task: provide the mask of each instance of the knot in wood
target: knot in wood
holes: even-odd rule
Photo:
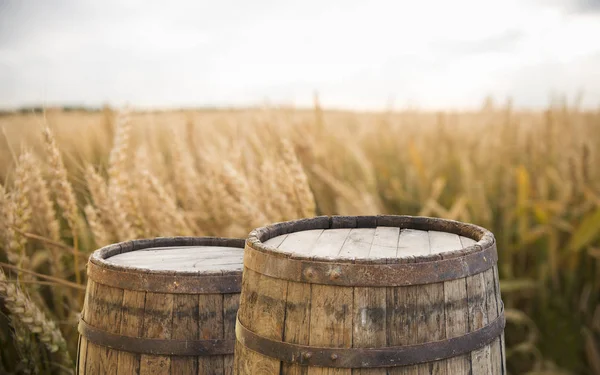
[[[339,268],[335,268],[337,269],[334,269],[329,272],[329,276],[330,280],[336,280],[340,278],[341,276],[341,271]]]
[[[304,273],[307,278],[313,278],[315,276],[315,272],[313,268],[307,268]]]

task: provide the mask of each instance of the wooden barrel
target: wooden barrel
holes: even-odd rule
[[[108,246],[94,252],[88,263],[88,282],[83,310],[79,325],[80,336],[78,349],[77,374],[232,374],[235,322],[239,301],[244,240],[240,239],[181,237],[129,241]]]
[[[235,368],[237,374],[373,374],[506,374],[503,332],[505,322],[498,280],[496,244],[492,233],[478,226],[433,218],[401,216],[361,216],[355,217],[320,217],[276,224],[253,231],[246,241],[241,299],[236,328]]]

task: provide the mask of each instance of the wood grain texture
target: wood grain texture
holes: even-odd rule
[[[387,343],[387,323],[386,319],[387,305],[387,289],[383,287],[377,288],[355,287],[353,299],[353,316],[352,347],[364,348],[373,347],[385,347]],[[357,244],[345,242],[342,248],[342,252],[347,252],[347,247],[351,247],[351,252],[360,255],[365,253],[370,257],[369,262],[380,263],[382,258],[392,257],[396,255],[399,233],[398,228],[376,228],[376,230],[355,229],[351,231],[359,231],[360,240]],[[386,369],[352,369],[352,375],[386,375]]]
[[[288,281],[287,286],[285,312],[285,320],[283,341],[291,343],[308,345],[310,336],[310,320],[312,288],[311,284],[305,283],[299,283]],[[295,254],[308,252],[316,245],[317,241],[323,232],[323,230],[312,230],[292,233],[279,245],[278,249],[289,254]],[[304,366],[282,363],[281,375],[306,375],[308,372],[308,368]]]
[[[96,318],[94,323],[96,327],[110,333],[118,334],[121,322],[121,309],[118,307],[122,305],[123,295],[123,290],[109,287],[104,285],[97,284],[96,299],[99,308],[96,310],[99,314]],[[99,371],[104,374],[117,374],[117,363],[118,351],[103,346],[100,350],[100,362]]]
[[[200,315],[199,302],[199,296],[194,294],[181,294],[173,296],[172,334],[172,339],[185,340],[199,340]],[[172,357],[171,362],[171,374],[174,375],[194,374],[198,373],[198,358],[194,356],[182,356],[180,357]],[[202,325],[206,324],[202,321]]]
[[[309,345],[316,346],[348,348],[352,346],[353,295],[353,287],[339,287],[316,284],[312,286],[311,300],[310,325],[310,332]],[[351,375],[351,369],[339,369],[315,367],[309,367],[308,375]]]
[[[96,324],[100,321],[101,307],[99,301],[98,288],[100,285],[96,283],[92,282],[90,290],[88,305],[88,316],[86,322],[89,324]],[[87,348],[86,365],[85,374],[100,374],[100,359],[102,347],[91,342],[88,342]]]
[[[395,287],[340,286],[275,279],[246,268],[243,282],[239,316],[245,326],[256,334],[285,342],[316,347],[370,348],[411,345],[439,341],[460,336],[484,326],[498,316],[500,303],[497,276],[494,269],[466,278],[430,284]],[[428,220],[421,220],[417,230],[389,226],[395,221],[390,217],[377,217],[376,222],[369,218],[335,217],[329,219],[330,229],[311,229],[294,232],[266,240],[270,247],[264,250],[267,255],[261,261],[268,262],[270,257],[302,259],[302,268],[310,272],[310,262],[325,263],[329,262],[376,263],[419,263],[433,259],[453,259],[458,256],[456,251],[470,246],[470,251],[478,251],[474,239],[443,231],[446,229],[468,235],[469,231],[458,231],[451,222],[434,230],[425,230]],[[279,362],[237,344],[236,349],[235,367],[239,374],[319,375],[323,374],[366,375],[500,374],[504,375],[502,342],[499,337],[494,343],[478,351],[432,362],[401,367],[349,369],[307,366]],[[275,227],[271,233],[283,233],[285,228]],[[366,223],[364,228],[355,228],[360,223]],[[269,300],[269,309],[262,301]],[[303,222],[298,228],[307,228]],[[256,237],[265,237],[263,232]],[[317,282],[327,282],[325,278]]]
[[[225,294],[223,297],[223,339],[235,340],[235,329],[236,319],[240,298],[240,294]],[[233,354],[223,356],[224,375],[233,375],[234,369],[234,358]]]
[[[287,289],[287,282],[259,274],[249,269],[245,269],[242,289],[244,294],[240,296],[241,313],[239,317],[241,323],[249,329],[264,337],[281,340],[283,336]],[[243,353],[237,354],[238,358],[236,367],[239,374],[255,374],[276,375],[280,374],[280,361],[270,358],[244,348]],[[237,351],[239,345],[235,345]]]
[[[171,339],[172,333],[173,295],[147,292],[146,297],[144,311],[144,320],[143,327],[145,333],[145,337],[152,338]],[[171,357],[167,356],[151,355],[143,354],[140,361],[140,375],[161,374],[170,374]]]
[[[223,303],[223,295],[219,294],[204,294],[198,296],[198,303],[199,321],[202,322],[199,328],[199,339],[203,340],[218,339],[223,339],[224,312]],[[205,356],[203,357],[198,357],[198,374],[205,375],[211,374],[220,375],[224,375],[224,365],[222,356]]]
[[[486,309],[486,285],[483,273],[467,277],[467,289],[469,312],[469,331],[473,331],[484,327],[488,322],[488,317]],[[485,374],[491,374],[490,357],[490,349],[488,345],[471,353],[472,375]]]
[[[203,294],[191,292],[187,294],[151,291],[140,291],[127,289],[127,283],[121,283],[118,287],[105,285],[97,281],[88,272],[88,283],[82,316],[84,321],[94,329],[117,335],[144,339],[191,340],[235,338],[235,322],[240,294]],[[211,275],[241,275],[243,248],[230,246],[243,246],[243,240],[187,237],[183,238],[164,238],[132,241],[111,245],[99,250],[92,255],[95,267],[123,271],[122,266],[128,266],[126,272],[134,278],[150,271],[166,275],[173,275],[186,281],[186,277],[201,278]],[[139,354],[126,350],[116,350],[104,345],[91,343],[81,336],[78,351],[77,371],[81,374],[229,374],[233,374],[233,355],[198,356],[158,355]],[[156,243],[169,247],[143,248]],[[185,244],[206,244],[211,246],[189,246]],[[225,243],[227,246],[212,246]],[[102,340],[101,335],[94,340]]]
[[[145,304],[146,292],[125,290],[123,296],[121,325],[119,331],[121,335],[133,337],[143,337],[143,313]],[[121,375],[139,373],[141,355],[124,351],[120,351],[118,355],[118,374]]]
[[[449,281],[444,283],[444,296],[446,327],[446,337],[451,338],[461,336],[469,332],[468,321],[469,322],[466,279],[461,279]],[[470,355],[466,354],[446,360],[446,364],[447,374],[468,374],[471,368]],[[466,247],[461,238],[456,235],[447,236],[444,242],[439,241],[439,236],[434,235],[432,238],[432,252],[437,251],[441,253],[450,249],[458,249]],[[442,247],[446,249],[435,249],[436,246]]]
[[[123,266],[133,267],[140,269],[171,271],[241,271],[243,260],[243,249],[232,247],[202,246],[190,246],[188,247],[168,247],[145,249],[123,253],[106,259],[107,263]]]

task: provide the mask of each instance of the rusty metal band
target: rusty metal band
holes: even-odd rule
[[[241,289],[241,281],[242,277],[241,272],[237,275],[187,275],[147,273],[136,271],[131,272],[104,268],[95,264],[94,262],[88,262],[88,277],[95,282],[112,287],[130,290],[176,294],[218,294],[239,293]]]
[[[236,326],[236,336],[239,343],[251,350],[266,356],[288,363],[310,366],[337,368],[371,368],[405,366],[435,361],[453,357],[471,352],[487,345],[502,334],[505,326],[505,319],[503,311],[494,321],[482,328],[464,335],[445,340],[414,345],[393,347],[371,348],[339,348],[319,347],[293,344],[266,338],[258,335],[244,327],[238,320]]]
[[[435,283],[459,279],[486,271],[497,263],[498,257],[495,243],[480,251],[473,252],[459,257],[414,263],[382,264],[339,263],[294,259],[276,256],[255,249],[246,245],[244,257],[244,266],[256,272],[275,278],[298,282],[342,286],[354,286],[373,287],[418,285]]]
[[[113,334],[96,328],[89,325],[81,319],[78,326],[78,330],[81,336],[86,338],[88,341],[100,346],[107,347],[117,350],[141,354],[176,356],[203,356],[226,355],[233,354],[234,350],[235,340],[229,339],[199,340],[152,339],[150,338],[140,338]]]

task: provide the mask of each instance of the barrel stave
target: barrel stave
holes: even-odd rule
[[[173,297],[174,310],[173,313],[173,326],[172,339],[184,339],[199,340],[199,335],[200,313],[199,296],[194,294],[178,294]],[[194,374],[198,374],[198,358],[194,356],[182,356],[171,358],[171,374],[175,375]]]
[[[146,293],[142,291],[124,290],[122,314],[120,332],[121,335],[133,337],[143,337],[144,312],[146,297]],[[141,354],[133,353],[123,351],[119,351],[118,356],[118,364],[117,375],[131,374],[140,372],[140,366]]]
[[[219,294],[205,294],[199,296],[199,308],[200,320],[202,323],[199,334],[201,340],[218,339],[223,339],[223,295]],[[223,360],[222,356],[207,356],[198,358],[198,369],[200,374],[224,375]]]

